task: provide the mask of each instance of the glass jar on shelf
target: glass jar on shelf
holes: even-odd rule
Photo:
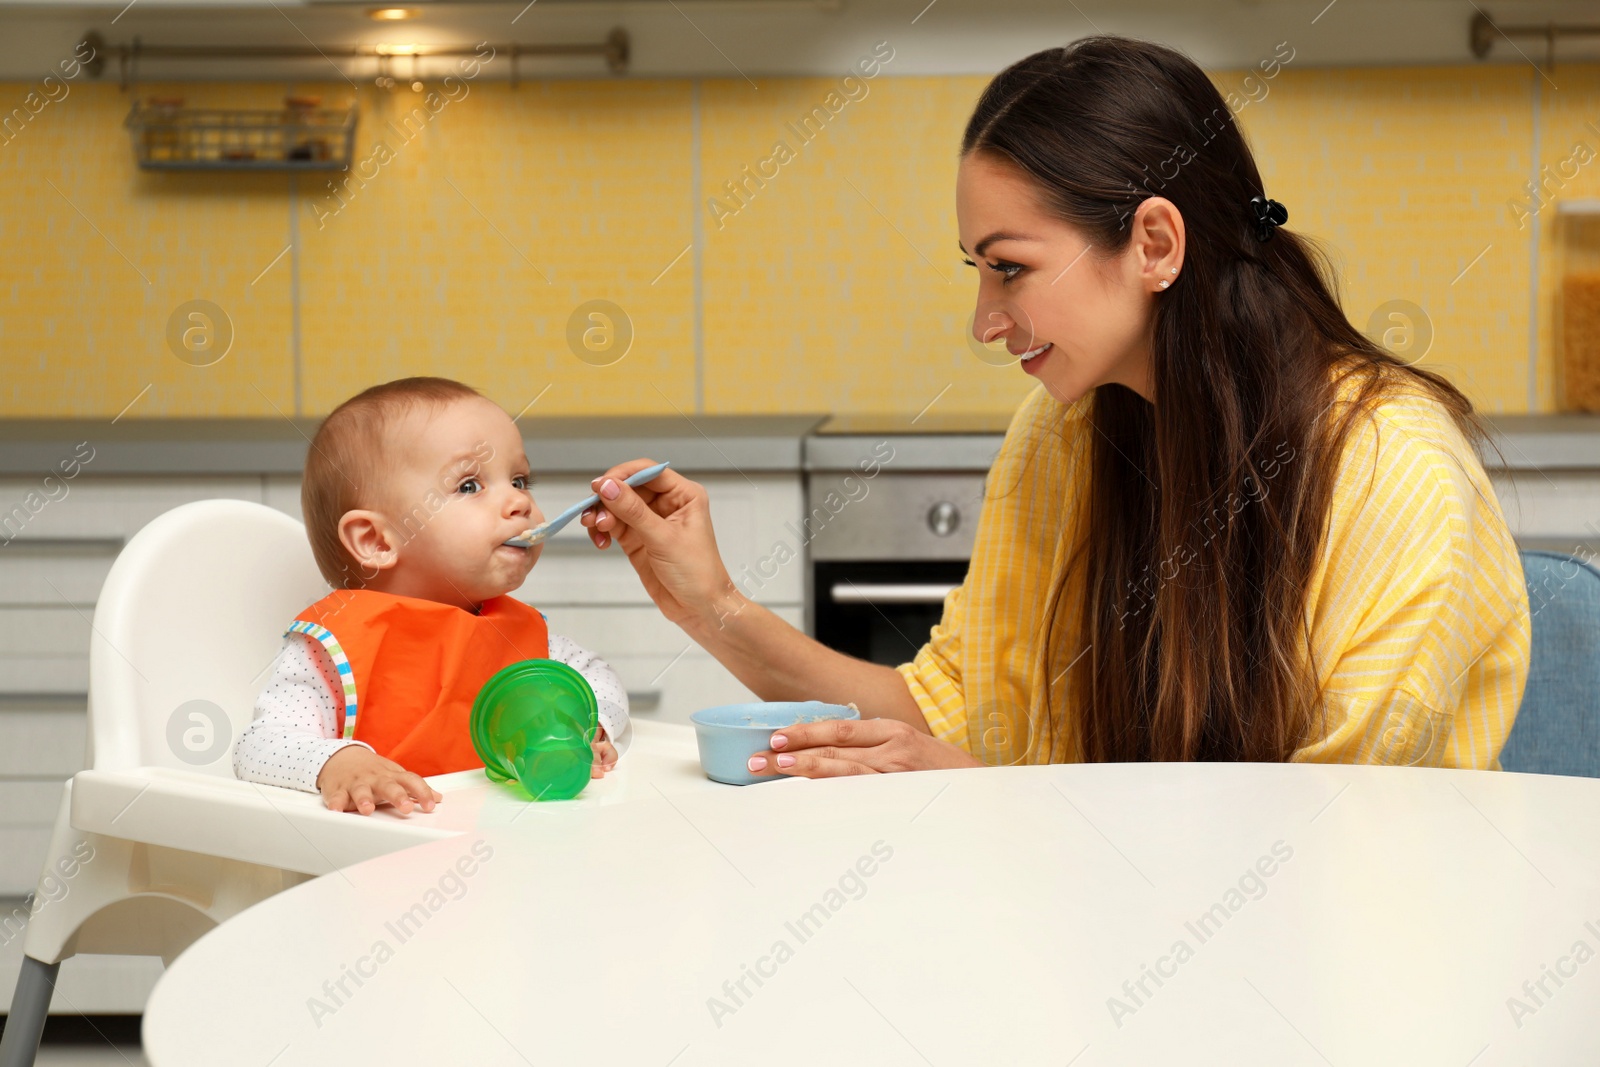
[[[301,162],[319,159],[318,150],[318,140],[309,137],[305,128],[311,124],[321,103],[320,96],[289,95],[285,99],[284,147],[283,158],[289,161]]]
[[[1556,204],[1559,275],[1556,309],[1556,342],[1559,406],[1564,411],[1600,412],[1600,198],[1562,200]]]
[[[143,130],[144,152],[147,158],[164,162],[183,158],[191,148],[177,123],[186,101],[181,97],[150,97],[145,100],[146,123]]]

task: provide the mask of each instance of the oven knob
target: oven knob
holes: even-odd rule
[[[955,505],[947,501],[943,501],[934,505],[927,514],[927,524],[932,533],[941,537],[947,537],[954,533],[960,523],[960,511]]]

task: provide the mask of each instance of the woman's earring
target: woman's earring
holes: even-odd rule
[[[1162,280],[1159,284],[1160,288],[1164,289],[1168,287],[1169,283],[1167,280]]]
[[[1171,268],[1171,273],[1175,275],[1179,272],[1177,268]]]

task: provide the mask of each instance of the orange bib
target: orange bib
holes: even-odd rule
[[[506,595],[487,600],[476,615],[452,605],[369,590],[335,591],[302,612],[288,630],[320,641],[341,674],[344,701],[342,736],[369,743],[377,753],[424,777],[484,766],[470,743],[469,723],[472,704],[483,684],[499,670],[519,660],[548,658],[548,630],[542,613]]]

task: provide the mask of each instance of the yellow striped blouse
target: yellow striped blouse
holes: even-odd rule
[[[1350,432],[1334,489],[1330,530],[1309,585],[1306,608],[1317,674],[1324,695],[1326,736],[1308,740],[1292,757],[1298,761],[1406,764],[1499,769],[1498,759],[1522,696],[1530,657],[1530,615],[1520,558],[1482,464],[1445,409],[1432,399],[1402,391],[1389,393]],[[912,662],[898,666],[933,733],[990,763],[1048,762],[1052,756],[1044,739],[1046,665],[1042,643],[1048,599],[1076,537],[1071,527],[1088,474],[1089,396],[1068,407],[1054,400],[1040,387],[1018,408],[989,476],[971,564],[964,583],[946,597],[941,620]],[[1073,730],[1057,720],[1055,759],[1074,763]],[[1076,620],[1082,592],[1067,582],[1063,620]],[[1353,375],[1340,388],[1341,399],[1355,386]],[[1058,639],[1083,643],[1058,627]],[[1058,703],[1071,692],[1056,686]]]

